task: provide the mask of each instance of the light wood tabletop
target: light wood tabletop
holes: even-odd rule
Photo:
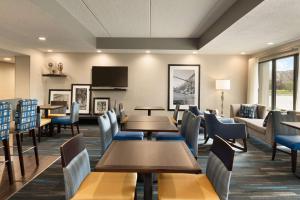
[[[281,122],[281,124],[288,126],[293,128],[298,129],[300,130],[300,122],[283,122],[285,121]]]

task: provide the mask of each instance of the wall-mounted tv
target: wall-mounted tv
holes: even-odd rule
[[[93,66],[92,69],[92,86],[95,87],[128,87],[128,67],[124,66]]]

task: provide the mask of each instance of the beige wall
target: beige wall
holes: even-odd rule
[[[91,83],[91,66],[129,66],[129,86],[127,92],[118,92],[114,91],[106,92],[93,92],[94,97],[110,97],[112,103],[115,99],[119,102],[123,102],[129,114],[143,114],[143,111],[135,111],[133,110],[136,105],[159,105],[167,108],[168,80],[168,64],[201,64],[201,74],[200,99],[201,109],[212,108],[216,108],[220,109],[220,92],[215,90],[215,79],[231,79],[231,90],[225,92],[225,114],[229,116],[229,105],[232,103],[245,103],[247,94],[247,57],[241,56],[226,56],[204,55],[150,54],[99,54],[77,53],[52,53],[46,54],[44,72],[48,72],[46,66],[48,62],[62,62],[64,65],[64,71],[68,76],[68,78],[44,78],[43,81],[45,91],[51,88],[55,89],[70,88],[72,83]],[[48,95],[46,94],[44,100],[46,104],[48,99]],[[163,114],[160,112],[154,112],[157,114]]]
[[[0,99],[5,99],[14,98],[15,96],[15,64],[13,63],[0,62],[0,78],[1,82],[0,87]]]

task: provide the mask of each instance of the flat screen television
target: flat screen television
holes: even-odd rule
[[[128,87],[128,67],[124,66],[113,67],[99,66],[93,66],[92,69],[92,86],[95,87]]]

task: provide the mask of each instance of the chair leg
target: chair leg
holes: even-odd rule
[[[8,140],[4,139],[5,140],[2,140],[4,148],[4,152],[6,164],[7,172],[8,172],[8,176],[10,184],[13,184],[13,175],[12,166],[10,153],[9,144]]]
[[[204,142],[205,145],[208,141],[209,139],[209,137],[206,137],[205,141]]]
[[[33,130],[31,131],[33,143],[35,156],[36,164],[38,167],[39,163],[38,148],[37,146],[36,137],[35,130]]]
[[[21,141],[20,137],[20,133],[17,133],[16,135],[17,147],[19,159],[21,174],[23,177],[25,174],[24,165],[23,154]]]
[[[80,134],[79,126],[79,122],[77,122],[76,125],[78,134]]]
[[[71,128],[72,136],[74,136],[74,128],[73,124],[71,124]]]
[[[274,142],[272,148],[272,160],[274,160],[276,155],[277,148],[277,144],[278,143]]]
[[[291,154],[292,166],[292,172],[295,173],[296,172],[297,160],[297,150],[291,150]]]
[[[242,151],[247,152],[247,142],[246,137],[244,140],[243,138],[244,150]],[[234,141],[235,141],[235,140],[234,139]]]
[[[40,127],[38,127],[38,141],[40,144],[41,140],[41,134],[42,128]]]
[[[61,133],[61,125],[59,123],[57,126],[57,133]]]

